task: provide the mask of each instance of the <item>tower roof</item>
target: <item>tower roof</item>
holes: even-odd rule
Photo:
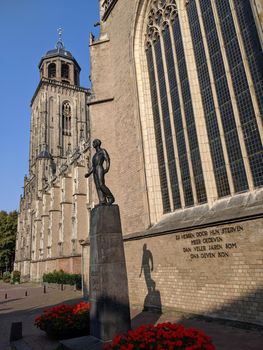
[[[58,30],[59,37],[55,48],[46,52],[46,54],[42,57],[40,62],[39,65],[39,69],[42,64],[43,60],[54,57],[60,57],[69,59],[73,61],[80,71],[81,69],[78,63],[71,53],[70,51],[66,50],[64,44],[62,40],[62,30],[60,27]]]
[[[74,58],[71,53],[71,52],[67,50],[63,47],[64,48],[57,47],[56,48],[48,51],[47,52],[44,56],[44,58],[56,56],[60,56],[70,58],[70,59]]]

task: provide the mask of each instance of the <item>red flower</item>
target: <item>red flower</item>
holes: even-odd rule
[[[183,326],[179,324],[163,323],[156,326],[150,325],[137,327],[137,329],[128,331],[127,334],[117,336],[113,339],[112,343],[105,346],[105,349],[110,350],[129,349],[162,350],[173,350],[178,349],[187,350],[215,350],[210,338],[208,337],[202,332],[195,329],[187,329]]]
[[[90,304],[88,303],[82,302],[76,305],[66,305],[64,304],[47,309],[45,309],[42,315],[36,317],[34,324],[35,326],[57,338],[64,338],[77,335],[83,335],[88,333],[89,327],[89,316]]]

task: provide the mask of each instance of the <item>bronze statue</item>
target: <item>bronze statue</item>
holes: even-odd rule
[[[109,189],[105,184],[104,175],[109,171],[110,165],[110,158],[106,150],[101,148],[101,142],[98,138],[93,141],[93,147],[97,150],[92,159],[92,167],[85,176],[87,178],[93,173],[94,180],[99,199],[99,205],[109,205],[113,204],[115,200],[114,197]],[[105,170],[103,164],[105,161]]]

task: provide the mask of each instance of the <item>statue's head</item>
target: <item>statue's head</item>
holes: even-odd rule
[[[94,139],[93,142],[93,146],[94,148],[102,146],[101,145],[101,141],[98,139]]]

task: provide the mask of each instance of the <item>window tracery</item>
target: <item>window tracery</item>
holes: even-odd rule
[[[146,32],[146,48],[150,47],[159,37],[161,32],[171,23],[172,23],[178,14],[178,8],[177,10],[176,0],[153,0],[152,3],[151,8],[148,15],[148,20]]]
[[[261,126],[256,117],[262,110],[262,63],[259,59],[262,54],[250,3],[243,3],[233,0],[234,8],[220,0],[213,2],[205,0],[181,1],[178,14],[177,0],[152,0],[145,19],[144,44],[147,65],[152,119],[155,132],[155,141],[164,213],[180,208],[207,202],[207,197],[204,179],[209,179],[208,173],[213,173],[208,198],[219,198],[263,185],[262,164],[263,159]],[[193,100],[202,102],[203,119],[201,124]],[[189,69],[188,59],[184,51],[192,52],[195,63],[193,69]],[[207,137],[206,145],[197,131],[205,131]],[[198,80],[198,87],[193,87],[190,83],[193,76]],[[208,158],[210,163],[205,167],[202,162]],[[207,158],[200,154],[203,150],[208,154]],[[248,38],[253,36],[253,43],[249,42]],[[240,45],[243,40],[244,50]],[[223,48],[219,40],[224,42]],[[235,95],[236,101],[231,96]]]
[[[207,199],[199,148],[190,88],[181,30],[176,0],[153,0],[147,18],[145,45],[151,94],[152,109],[161,189],[164,213],[184,207],[188,207],[198,203],[205,203]]]
[[[232,7],[229,2],[217,0],[213,4],[204,0],[191,0],[187,9],[188,20],[193,40],[194,54],[198,72],[202,99],[205,112],[206,126],[209,134],[210,150],[214,166],[218,196],[220,197],[230,194],[229,182],[233,183],[233,193],[247,191],[252,185],[250,171],[253,177],[254,187],[263,186],[262,166],[263,162],[263,149],[255,111],[256,101],[252,102],[252,83],[257,97],[257,92],[262,94],[263,79],[262,68],[262,60],[257,61],[253,58],[262,54],[259,38],[257,34],[250,2],[243,2],[235,1]],[[250,84],[245,68],[246,62],[250,65],[252,80]],[[245,53],[240,44],[239,30],[241,32],[244,48],[247,54],[247,61],[244,59]],[[220,138],[223,132],[226,151],[222,150]],[[226,170],[227,164],[229,164],[231,176],[228,175]],[[212,94],[212,79],[214,80],[215,94]],[[221,119],[222,133],[218,128],[218,123]],[[202,22],[204,26],[205,37],[201,32]],[[208,52],[205,52],[204,40],[207,44]],[[212,74],[208,70],[208,62],[212,69]],[[220,43],[219,38],[220,34],[224,47]],[[257,102],[260,109],[261,98]],[[218,105],[218,113],[216,113],[216,101]],[[253,42],[246,40],[253,37]],[[241,136],[240,128],[243,133],[243,140]],[[231,89],[235,99],[230,94]]]

